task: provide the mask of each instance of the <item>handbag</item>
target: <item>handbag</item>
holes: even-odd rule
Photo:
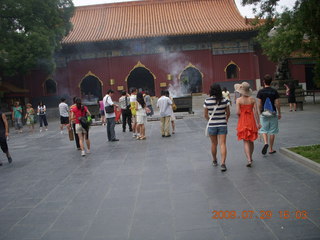
[[[74,137],[73,130],[71,127],[68,132],[69,138],[70,141],[74,141]]]
[[[106,113],[113,113],[114,112],[114,108],[111,104],[110,106],[108,103],[107,101],[108,97],[107,96],[106,103],[105,105],[107,105],[108,104],[109,105],[107,106],[105,106],[105,110]]]
[[[210,121],[213,117],[216,110],[218,106],[217,104],[215,107],[214,105],[214,108],[209,118],[205,131],[205,136],[209,137],[207,136],[209,136],[208,131],[209,123]]]

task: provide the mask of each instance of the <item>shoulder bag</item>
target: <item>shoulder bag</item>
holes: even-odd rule
[[[218,106],[219,105],[215,105],[213,110],[209,118],[205,131],[205,136],[209,137],[207,136],[209,136],[208,131],[209,123],[210,121],[213,117]]]
[[[111,104],[110,106],[107,101],[108,97],[106,98],[105,107],[105,112],[108,113],[113,113],[114,112],[114,108]]]

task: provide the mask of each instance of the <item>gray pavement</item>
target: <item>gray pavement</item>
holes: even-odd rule
[[[92,154],[82,157],[68,137],[60,134],[57,121],[49,122],[49,132],[31,134],[11,134],[9,145],[14,162],[10,165],[6,162],[0,169],[0,239],[13,240],[35,239],[48,240],[150,240],[164,240],[275,239],[320,239],[320,174],[279,154],[261,156],[262,141],[257,140],[253,167],[248,170],[243,150],[243,143],[237,141],[235,128],[237,120],[233,108],[233,113],[229,123],[227,172],[222,173],[218,167],[211,167],[210,142],[204,135],[205,122],[199,109],[196,114],[176,121],[176,134],[169,138],[161,138],[159,131],[159,122],[148,122],[146,130],[148,140],[142,141],[133,140],[130,132],[122,133],[120,124],[115,127],[119,142],[107,143],[105,127],[101,126],[92,127],[90,134],[92,146]],[[283,108],[283,118],[280,123],[281,134],[276,138],[276,148],[304,144],[320,143],[320,105],[307,104],[302,112],[289,113],[288,108]],[[290,219],[281,218],[279,211],[289,211]],[[236,219],[227,219],[231,210],[236,212]],[[299,219],[301,211],[306,211],[308,219]],[[220,211],[220,219],[214,219],[213,211]],[[266,220],[264,213],[273,215]]]

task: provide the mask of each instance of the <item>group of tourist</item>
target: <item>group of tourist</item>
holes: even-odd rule
[[[37,110],[33,108],[31,103],[27,103],[26,105],[26,109],[25,114],[23,114],[23,110],[21,105],[19,101],[16,101],[12,109],[12,120],[14,123],[15,128],[16,132],[22,133],[23,131],[23,117],[25,121],[30,130],[30,132],[34,132],[34,126],[37,121],[37,117],[38,117],[40,126],[40,132],[42,132],[42,129],[44,125],[47,132],[48,128],[47,129],[48,125],[46,114],[46,107],[41,100],[38,105]]]
[[[281,117],[279,96],[278,91],[271,87],[272,77],[269,75],[264,75],[264,88],[258,91],[257,97],[258,103],[252,96],[252,90],[247,82],[240,84],[235,84],[235,92],[238,94],[235,100],[236,108],[236,114],[238,115],[237,134],[238,140],[242,140],[244,144],[244,150],[247,161],[246,166],[251,168],[253,161],[254,141],[258,138],[258,134],[261,133],[264,143],[262,154],[266,155],[269,149],[269,154],[277,153],[273,148],[275,136],[278,132],[278,121]],[[146,140],[146,128],[147,116],[153,116],[153,111],[151,99],[147,92],[139,92],[134,88],[129,96],[128,92],[123,91],[119,100],[119,105],[113,102],[114,90],[108,90],[107,93],[99,103],[102,124],[106,126],[107,136],[108,142],[115,142],[120,140],[116,138],[115,129],[115,108],[120,108],[122,116],[122,131],[125,132],[128,124],[129,131],[133,133],[133,138],[140,140]],[[211,141],[212,164],[218,167],[217,148],[219,144],[221,157],[220,161],[221,171],[227,171],[226,162],[227,152],[226,139],[228,132],[227,124],[230,116],[230,106],[231,102],[230,93],[225,89],[222,90],[219,84],[213,84],[210,89],[210,97],[205,100],[204,105],[204,117],[208,120],[207,131]],[[62,134],[65,126],[69,133],[72,132],[75,140],[77,149],[81,151],[81,155],[84,156],[90,152],[89,127],[89,118],[91,114],[87,107],[82,104],[81,98],[73,97],[73,104],[69,108],[63,97],[59,105],[60,119],[60,130]],[[163,89],[161,96],[158,100],[156,105],[159,110],[161,127],[160,126],[161,137],[169,137],[175,133],[175,117],[173,111],[173,99],[169,97],[169,92]],[[46,117],[46,106],[40,101],[36,112],[29,102],[26,106],[26,112],[24,117],[28,126],[33,133],[36,120],[36,113],[39,117],[40,133],[44,124],[46,131],[48,124]],[[0,112],[1,116],[0,121],[0,145],[2,150],[7,156],[9,163],[13,162],[6,142],[9,134],[8,123],[5,114]],[[22,133],[22,108],[19,102],[15,102],[13,109],[12,116],[17,131]]]
[[[258,103],[257,103],[255,98],[252,97],[252,90],[247,82],[235,85],[235,91],[239,94],[236,100],[236,114],[238,115],[237,134],[238,140],[243,140],[244,146],[244,150],[247,160],[246,167],[251,167],[253,161],[252,157],[254,150],[254,142],[258,137],[259,132],[262,135],[264,143],[262,154],[265,155],[269,150],[269,154],[277,153],[273,148],[275,137],[279,130],[278,125],[278,121],[281,117],[279,94],[275,89],[271,87],[272,77],[269,75],[264,75],[264,88],[258,91],[257,95]],[[204,116],[208,121],[208,134],[210,137],[211,142],[212,164],[218,166],[217,151],[218,142],[220,147],[221,160],[220,158],[221,171],[227,171],[226,162],[227,153],[226,138],[228,132],[227,125],[230,114],[230,98],[224,98],[219,84],[213,84],[210,89],[210,97],[205,100],[204,105]]]

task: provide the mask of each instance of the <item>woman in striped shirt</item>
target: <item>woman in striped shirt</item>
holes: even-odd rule
[[[221,88],[219,84],[213,84],[210,88],[210,97],[205,100],[204,105],[204,116],[208,121],[208,133],[210,137],[211,141],[211,149],[213,160],[212,164],[216,166],[218,165],[217,156],[217,146],[219,141],[221,156],[221,171],[227,171],[226,164],[225,164],[227,153],[226,143],[227,129],[227,124],[230,114],[229,101],[222,96],[222,92]],[[216,109],[213,115],[212,114],[215,108]]]

